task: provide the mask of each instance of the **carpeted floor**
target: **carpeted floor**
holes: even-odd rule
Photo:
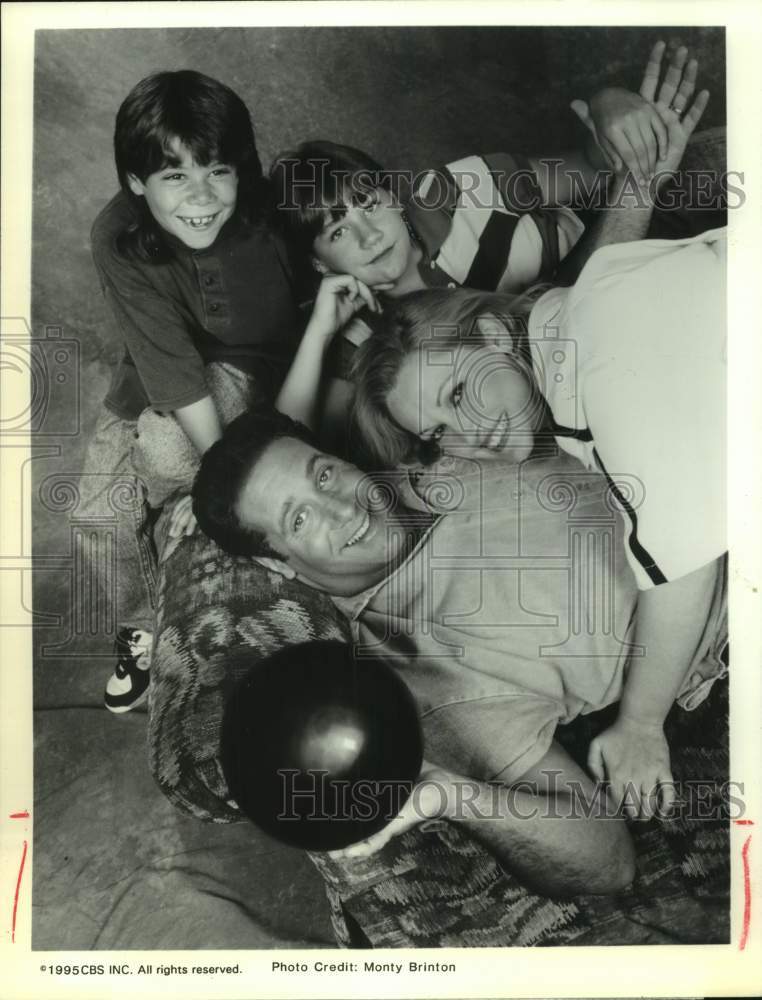
[[[322,881],[305,854],[277,845],[248,824],[221,826],[201,823],[176,811],[156,788],[146,766],[146,714],[140,711],[116,719],[95,703],[88,707],[38,709],[35,715],[36,796],[34,815],[35,849],[33,912],[33,948],[66,951],[85,949],[148,949],[324,947],[334,944]]]

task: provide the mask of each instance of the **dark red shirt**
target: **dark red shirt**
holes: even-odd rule
[[[167,262],[155,263],[125,258],[116,248],[116,239],[134,219],[133,210],[125,195],[119,192],[97,217],[91,232],[93,258],[117,333],[126,351],[115,373],[104,404],[124,419],[134,419],[148,406],[165,413],[191,404],[208,395],[203,366],[210,361],[227,361],[246,371],[273,371],[273,378],[281,376],[293,356],[304,325],[284,246],[266,226],[250,226],[235,216],[226,223],[214,244],[206,250],[191,250],[171,235],[165,234],[173,254]]]

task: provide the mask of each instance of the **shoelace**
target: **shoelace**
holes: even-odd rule
[[[135,664],[139,656],[146,651],[140,647],[136,641],[118,635],[115,640],[114,645],[114,652],[119,654],[115,671],[117,677],[122,678],[126,676],[128,672],[128,667]],[[136,655],[139,649],[140,653]]]

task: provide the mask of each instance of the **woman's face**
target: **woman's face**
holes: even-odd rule
[[[527,458],[532,451],[535,433],[542,421],[543,403],[533,378],[523,362],[492,344],[459,344],[451,346],[432,342],[407,357],[401,367],[397,381],[386,402],[391,415],[403,427],[424,441],[436,441],[444,453],[458,456],[517,463]]]
[[[399,205],[391,194],[383,189],[375,189],[334,217],[327,213],[324,227],[313,242],[313,253],[319,269],[335,273],[352,275],[371,287],[396,281],[406,273],[411,263],[413,246]]]

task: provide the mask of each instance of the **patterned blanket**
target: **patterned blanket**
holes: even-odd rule
[[[670,822],[634,824],[639,874],[632,888],[619,896],[552,900],[529,892],[458,826],[441,821],[430,822],[394,840],[374,858],[341,864],[323,855],[310,855],[324,877],[337,940],[343,946],[383,947],[580,945],[642,943],[726,943],[729,939],[728,819],[723,786],[728,773],[727,682],[718,682],[708,700],[693,713],[674,710],[667,722],[675,776],[695,808],[697,782],[701,781],[702,819],[683,807]],[[229,557],[199,533],[161,545],[156,635],[149,712],[149,753],[151,769],[161,789],[177,807],[203,820],[225,824],[242,819],[228,792],[218,760],[221,719],[225,702],[237,680],[259,659],[283,646],[319,638],[350,639],[345,624],[327,597],[269,572],[250,560]],[[604,712],[559,729],[558,736],[573,756],[583,761],[589,739],[607,723]]]

